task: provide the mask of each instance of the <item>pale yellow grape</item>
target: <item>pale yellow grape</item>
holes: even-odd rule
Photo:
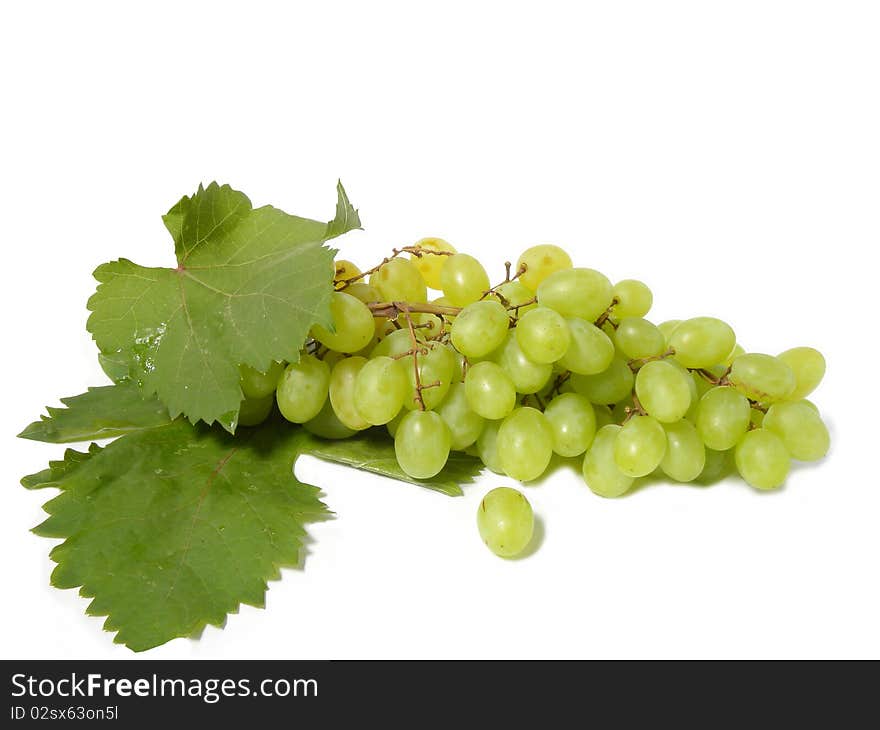
[[[548,383],[553,369],[552,363],[536,363],[532,361],[523,353],[516,336],[515,330],[510,330],[503,345],[497,352],[494,359],[510,377],[517,392],[525,394],[536,393]]]
[[[777,357],[789,366],[794,373],[795,381],[795,387],[788,397],[792,400],[801,400],[811,393],[819,384],[824,376],[826,368],[825,357],[817,350],[810,347],[795,347],[782,353]]]
[[[318,414],[327,398],[331,372],[328,364],[314,356],[303,353],[298,362],[289,364],[279,378],[276,390],[276,399],[281,413],[287,420],[296,423],[304,423]]]
[[[445,297],[449,299],[455,306],[465,306],[479,300],[490,287],[488,275],[480,262],[469,254],[457,254],[447,257],[441,272],[441,288]]]
[[[368,346],[375,333],[375,324],[372,313],[364,303],[347,293],[339,291],[331,295],[330,310],[334,328],[333,332],[321,325],[315,324],[311,331],[311,336],[332,350],[344,353],[354,353]]]
[[[597,495],[608,498],[620,497],[630,489],[634,481],[632,477],[626,475],[617,467],[614,455],[615,444],[622,427],[616,424],[608,424],[598,430],[591,446],[586,453],[582,468],[582,473],[587,486]]]
[[[461,451],[475,443],[483,430],[485,419],[473,411],[467,403],[464,384],[460,382],[454,382],[450,387],[448,394],[438,408],[437,411],[446,424],[450,432],[452,450]]]
[[[606,371],[593,375],[587,375],[573,374],[570,379],[575,390],[588,398],[593,404],[609,405],[619,402],[625,398],[631,393],[634,382],[634,376],[626,361],[619,357],[615,357]]]
[[[385,427],[389,435],[393,438],[396,436],[398,426],[403,419],[410,411],[402,409],[395,418],[388,422]]]
[[[517,262],[516,271],[518,272],[525,266],[525,270],[517,279],[532,292],[536,292],[540,284],[550,275],[558,271],[572,268],[572,260],[566,251],[558,246],[551,244],[540,244],[527,249],[522,253]]]
[[[613,342],[604,332],[592,323],[579,318],[566,318],[570,334],[570,341],[565,353],[558,361],[559,366],[574,373],[588,375],[601,373],[609,367],[614,359],[615,349]]]
[[[606,405],[592,404],[595,416],[596,427],[596,431],[605,426],[614,423],[611,409]]]
[[[329,389],[329,397],[335,414],[344,425],[355,430],[362,430],[370,426],[370,423],[363,418],[358,411],[355,404],[355,383],[358,374],[367,362],[366,358],[358,356],[341,359],[333,368],[330,378]]]
[[[750,417],[750,426],[756,427],[760,427],[764,424],[765,413],[758,408],[751,408]]]
[[[593,406],[586,397],[576,393],[562,393],[551,400],[545,409],[544,415],[551,428],[553,435],[553,451],[564,457],[573,457],[584,453],[592,442],[596,432],[596,418]]]
[[[275,402],[274,391],[261,397],[253,398],[246,398],[241,401],[237,420],[238,426],[243,426],[248,427],[257,425],[265,421],[271,412]]]
[[[667,344],[664,335],[657,327],[647,320],[637,317],[625,317],[620,320],[614,338],[617,348],[627,357],[631,359],[642,359],[661,355],[666,350]]]
[[[487,298],[497,300],[513,312],[515,307],[520,305],[517,311],[521,315],[537,306],[534,300],[534,293],[518,280],[513,280],[499,285]]]
[[[497,441],[498,433],[502,420],[486,420],[483,428],[477,440],[476,444],[478,456],[486,467],[497,474],[503,474],[503,470],[497,448]]]
[[[612,289],[613,298],[617,300],[612,311],[612,316],[617,320],[627,317],[644,317],[650,310],[653,303],[653,296],[649,287],[641,281],[632,279],[627,279],[617,282]]]
[[[534,529],[534,518],[531,506],[526,498],[517,490],[506,487],[499,487],[489,492],[482,500],[477,512],[478,531],[483,541],[492,552],[501,557],[513,557],[521,553],[531,542]]]
[[[660,423],[651,416],[635,416],[625,423],[618,434],[614,446],[614,459],[619,469],[629,477],[641,477],[651,473],[659,466],[665,454],[667,442],[665,431]]]
[[[470,366],[465,377],[466,395],[468,403],[472,410],[486,419],[494,420],[506,417],[514,408],[516,401],[516,391],[511,379],[500,366],[493,362],[483,361]]]
[[[274,393],[279,379],[285,367],[283,363],[273,361],[265,372],[261,372],[247,365],[241,365],[239,369],[240,377],[239,383],[243,396],[247,399],[261,399]]]
[[[663,424],[667,440],[666,450],[659,468],[670,478],[680,482],[690,482],[700,476],[704,469],[706,458],[706,450],[702,440],[693,424],[685,419],[674,423]]]
[[[442,401],[448,392],[456,366],[456,359],[451,348],[439,343],[425,343],[424,349],[419,352],[417,358],[420,381],[423,387],[421,394],[426,408],[431,409],[436,408]],[[410,410],[420,407],[417,398],[415,375],[415,368],[413,364],[413,355],[407,355],[399,360],[409,383],[409,392],[404,400],[404,407]]]
[[[830,435],[818,412],[802,401],[776,403],[769,408],[763,420],[763,427],[775,433],[781,438],[792,458],[802,461],[814,461],[824,457],[830,446]]]
[[[410,477],[418,479],[427,479],[437,475],[444,467],[448,459],[450,448],[450,435],[449,430],[442,418],[435,411],[411,411],[399,422],[394,439],[395,455],[400,468]]]
[[[427,288],[424,280],[415,265],[407,260],[396,258],[383,264],[379,269],[370,276],[369,284],[380,292],[383,301],[405,301],[411,303],[418,303],[427,301]]]
[[[553,310],[546,307],[537,307],[520,317],[515,330],[517,339],[521,349],[530,360],[539,363],[552,363],[564,356],[570,344],[571,336],[568,324],[560,314]]]
[[[400,329],[392,332],[383,338],[373,349],[370,354],[371,358],[383,356],[396,357],[394,356],[402,355],[412,349],[412,339],[408,329]],[[424,343],[419,342],[420,346]]]
[[[794,391],[796,384],[794,373],[790,366],[779,358],[769,355],[757,353],[749,353],[738,357],[733,361],[728,378],[731,384],[750,399],[763,403],[768,404],[789,398]]]
[[[454,321],[451,331],[451,340],[456,349],[466,357],[477,358],[485,356],[500,346],[507,337],[510,320],[506,309],[497,301],[486,300],[475,302],[464,307]]]
[[[741,355],[746,354],[746,350],[738,343],[737,343],[731,353],[727,356],[723,362],[725,369],[731,365],[734,359],[735,359]]]
[[[334,268],[334,285],[336,290],[346,288],[346,280],[350,279],[362,273],[361,270],[353,262],[346,260],[336,260]]]
[[[766,490],[775,489],[784,483],[790,468],[790,456],[781,438],[774,433],[764,428],[759,428],[746,433],[737,445],[735,451],[735,461],[738,472],[746,482],[757,489]]]
[[[749,426],[751,413],[751,407],[745,396],[729,386],[710,388],[701,398],[696,417],[696,427],[704,443],[708,448],[721,451],[731,448],[742,438]]]
[[[349,438],[357,433],[354,429],[350,429],[339,420],[334,411],[331,403],[328,397],[319,413],[316,416],[302,424],[304,429],[313,434],[328,439],[337,440]]]
[[[692,380],[687,373],[664,361],[651,361],[641,367],[635,378],[635,390],[640,402],[647,413],[662,423],[673,423],[683,418],[689,409],[692,401]]]
[[[429,237],[418,241],[413,245],[423,250],[422,256],[411,255],[411,261],[421,274],[428,287],[437,290],[442,289],[441,278],[441,273],[448,255],[433,255],[423,251],[438,251],[456,253],[456,249],[444,239]]]
[[[510,477],[525,482],[531,481],[541,476],[549,464],[553,451],[553,431],[545,416],[539,410],[529,407],[519,407],[504,419],[498,431],[497,446],[500,463],[505,474]]]
[[[612,300],[612,287],[610,281],[600,272],[586,268],[575,268],[557,271],[542,281],[537,290],[538,303],[556,311],[565,317],[577,317],[594,322],[609,306]]]
[[[658,328],[664,336],[668,344],[673,331],[678,327],[682,320],[674,320],[665,321],[657,325]]]
[[[366,362],[356,375],[354,387],[354,404],[359,415],[371,425],[383,425],[393,419],[401,409],[405,398],[409,392],[409,383],[400,361],[385,356],[371,359]]]
[[[675,350],[675,357],[687,368],[707,368],[720,363],[730,354],[736,343],[736,336],[731,327],[721,320],[710,317],[695,317],[681,322],[669,335],[669,346]]]

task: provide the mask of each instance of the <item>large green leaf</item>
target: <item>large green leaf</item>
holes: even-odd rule
[[[291,472],[304,435],[302,429],[280,428],[274,421],[256,429],[241,429],[237,437],[180,419],[164,426],[128,434],[89,455],[69,451],[64,462],[23,480],[28,487],[55,486],[64,491],[44,506],[50,517],[34,530],[39,535],[65,540],[50,553],[57,565],[50,581],[59,588],[80,588],[81,595],[93,599],[86,612],[107,617],[105,629],[117,632],[116,640],[139,652],[177,637],[192,635],[208,624],[219,625],[242,603],[262,607],[268,580],[278,576],[280,567],[297,565],[306,535],[304,525],[330,514],[318,498],[318,489],[297,481]]]
[[[176,268],[146,268],[123,258],[97,267],[94,275],[100,284],[89,302],[88,327],[116,378],[120,376],[120,363],[128,363],[129,375],[148,395],[156,393],[174,418],[182,413],[192,422],[221,423],[228,431],[234,431],[241,397],[237,368],[243,363],[264,371],[272,361],[296,360],[311,327],[317,323],[332,327],[329,310],[334,252],[322,243],[361,224],[340,183],[335,217],[329,224],[294,216],[269,206],[254,209],[245,194],[214,183],[179,201],[163,219],[175,243]]]

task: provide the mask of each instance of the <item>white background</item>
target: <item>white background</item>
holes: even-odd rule
[[[327,220],[333,213],[336,177],[341,177],[366,226],[341,240],[343,254],[369,266],[393,246],[436,234],[483,259],[496,278],[524,246],[547,241],[565,245],[579,264],[647,281],[655,291],[654,319],[711,314],[732,322],[745,347],[771,353],[805,343],[822,349],[830,364],[816,398],[832,429],[833,448],[825,463],[794,470],[784,490],[762,495],[735,480],[710,488],[655,486],[614,502],[593,496],[573,469],[558,472],[526,491],[543,525],[543,544],[526,560],[502,561],[483,548],[475,527],[475,508],[486,490],[508,481],[488,474],[458,499],[304,458],[296,469],[300,478],[321,486],[338,519],[314,526],[305,567],[270,585],[265,611],[247,607],[198,640],[178,639],[145,655],[150,658],[537,657],[880,657],[877,437],[877,258],[880,181],[880,21],[872,2],[446,2],[195,3],[39,2],[5,4],[0,19],[0,187],[3,256],[3,359],[0,652],[5,657],[135,657],[84,614],[86,600],[48,587],[50,541],[31,535],[48,493],[28,493],[16,482],[64,450],[12,437],[46,405],[103,381],[84,325],[94,266],[121,255],[146,265],[169,265],[173,250],[159,215],[201,181],[227,181],[260,203]]]

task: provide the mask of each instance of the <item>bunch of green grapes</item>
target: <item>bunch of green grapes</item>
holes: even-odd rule
[[[585,482],[594,493],[613,498],[630,491],[639,479],[660,475],[678,482],[713,482],[735,468],[748,484],[762,490],[778,488],[785,480],[792,462],[822,459],[829,447],[829,432],[808,396],[824,377],[825,360],[817,350],[801,346],[775,356],[744,352],[729,324],[709,316],[654,324],[646,318],[654,300],[647,285],[632,278],[613,283],[597,270],[575,267],[566,251],[549,243],[527,249],[502,283],[493,287],[482,263],[439,238],[430,238],[398,250],[376,267],[363,272],[351,261],[336,261],[330,307],[332,327],[315,326],[297,363],[274,363],[265,373],[242,367],[240,424],[253,425],[265,419],[276,403],[281,415],[320,437],[341,440],[367,428],[387,428],[401,469],[413,479],[430,479],[442,470],[452,450],[477,455],[490,470],[525,483],[542,477],[554,456],[579,460]],[[529,504],[504,491],[484,501],[479,521],[483,540],[499,554],[512,555],[525,548],[533,520]]]

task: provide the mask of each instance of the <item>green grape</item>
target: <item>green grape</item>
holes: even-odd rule
[[[626,420],[629,415],[629,413],[635,409],[634,399],[631,394],[615,404],[611,410],[612,420],[616,423],[621,424]]]
[[[799,402],[807,406],[819,415],[819,410],[817,406],[811,401],[807,399],[801,399]]]
[[[431,300],[431,303],[441,306],[446,307],[457,307],[449,298],[444,296],[441,296]],[[448,323],[453,322],[456,316],[455,314],[444,314],[444,317]]]
[[[345,439],[354,435],[358,432],[349,428],[340,421],[333,410],[332,404],[328,398],[325,402],[319,413],[313,418],[302,424],[304,429],[313,434],[323,438],[335,440]]]
[[[261,399],[274,393],[279,379],[285,367],[283,363],[272,362],[266,372],[261,372],[247,365],[241,365],[239,369],[240,375],[240,387],[244,397],[248,399]]]
[[[289,364],[280,377],[276,389],[276,398],[280,412],[287,420],[296,423],[304,423],[317,415],[327,398],[330,379],[330,369],[327,363],[311,355],[302,353],[299,362]]]
[[[426,343],[425,348],[419,352],[417,360],[419,373],[419,379],[423,387],[421,393],[422,399],[426,408],[430,410],[436,408],[444,399],[449,389],[456,366],[456,358],[451,348],[439,343]],[[409,390],[404,400],[403,406],[410,411],[419,407],[416,388],[415,371],[412,355],[407,355],[399,360],[409,383]]]
[[[410,411],[403,409],[394,418],[385,425],[388,434],[393,438],[395,437],[400,423],[403,419]]]
[[[732,351],[725,359],[723,363],[725,369],[731,365],[734,359],[746,353],[745,349],[738,343],[734,347]]]
[[[408,329],[395,330],[381,340],[373,349],[370,354],[371,358],[385,356],[394,357],[402,355],[412,349],[412,340]]]
[[[612,363],[615,353],[614,345],[609,337],[600,329],[591,323],[579,318],[567,318],[566,322],[570,332],[570,343],[565,353],[558,363],[563,369],[583,375],[597,374],[606,370]]]
[[[596,431],[605,426],[614,423],[611,409],[606,405],[592,404],[595,416]]]
[[[238,418],[237,422],[239,426],[254,426],[264,422],[271,412],[275,401],[274,391],[264,396],[256,398],[246,398],[242,400],[240,404]]]
[[[421,312],[412,312],[410,316],[417,332],[419,337],[423,339],[437,336],[443,327],[443,321],[441,317],[433,313]],[[403,317],[401,323],[403,327],[407,328],[405,316]]]
[[[564,356],[569,346],[571,338],[569,327],[564,318],[555,311],[546,307],[538,307],[519,318],[515,331],[519,345],[525,355],[535,363],[552,363]]]
[[[344,292],[354,297],[365,304],[381,302],[382,298],[380,292],[374,287],[363,281],[358,281],[345,287]]]
[[[506,310],[499,302],[485,300],[475,302],[464,307],[454,321],[451,331],[451,340],[456,349],[469,358],[483,357],[500,346],[507,336],[510,321]]]
[[[335,331],[331,332],[321,325],[314,325],[311,332],[312,337],[320,342],[330,349],[338,352],[353,353],[362,349],[369,344],[375,333],[375,324],[372,313],[366,305],[356,298],[344,292],[334,292],[331,297],[330,304],[330,309]]]
[[[551,308],[566,317],[577,317],[594,322],[610,306],[612,299],[612,287],[610,281],[600,272],[586,268],[573,268],[555,272],[542,281],[537,290],[538,303]]]
[[[705,445],[711,449],[723,451],[733,447],[741,438],[749,427],[751,407],[747,399],[731,387],[725,386],[711,388],[701,397],[696,417],[696,428]]]
[[[706,450],[701,438],[693,424],[686,420],[664,424],[667,442],[666,451],[659,468],[670,478],[680,482],[690,482],[696,479],[704,470],[706,459]]]
[[[448,427],[450,432],[452,450],[461,451],[475,443],[483,430],[485,419],[470,408],[467,402],[464,383],[454,382],[450,387],[448,394],[439,407],[437,411]]]
[[[500,463],[505,474],[510,477],[525,482],[531,481],[541,476],[549,464],[553,451],[553,430],[542,412],[531,407],[519,407],[504,419],[499,429],[497,437],[497,447]]]
[[[479,300],[490,287],[488,276],[484,268],[477,259],[467,254],[457,254],[447,257],[441,272],[441,287],[444,294],[455,306],[465,306]]]
[[[789,398],[793,400],[801,400],[811,393],[819,384],[824,376],[826,365],[824,356],[817,350],[809,347],[796,347],[782,353],[777,357],[789,366],[794,374],[796,385]]]
[[[548,383],[554,367],[548,363],[536,363],[527,358],[519,345],[515,330],[510,330],[504,343],[499,349],[494,359],[510,377],[517,392],[525,394],[536,393]]]
[[[337,291],[347,286],[346,281],[360,274],[361,270],[353,262],[346,260],[336,260],[334,263],[334,286]]]
[[[370,276],[369,284],[377,290],[384,301],[403,301],[411,303],[418,303],[427,301],[427,288],[424,280],[415,265],[407,260],[396,258],[385,263],[375,272]]]
[[[651,416],[635,416],[625,423],[618,434],[614,446],[614,459],[619,469],[625,474],[632,477],[646,476],[655,470],[660,464],[665,454],[667,442],[666,434],[661,424]]]
[[[540,284],[549,276],[558,271],[572,268],[572,260],[566,251],[558,246],[551,244],[540,244],[527,249],[522,253],[517,262],[517,272],[526,269],[519,276],[519,281],[532,292],[536,292]]]
[[[728,378],[731,384],[750,399],[767,404],[788,398],[793,392],[796,385],[794,373],[789,365],[778,358],[766,354],[750,353],[738,357],[733,361]]]
[[[614,424],[608,424],[598,430],[591,446],[586,453],[582,469],[584,479],[588,487],[597,495],[608,498],[619,497],[628,491],[634,482],[633,478],[623,473],[617,466],[614,454],[616,441],[621,430],[621,426]]]
[[[582,395],[575,393],[564,393],[553,398],[544,411],[544,415],[551,428],[553,435],[553,451],[564,457],[573,457],[584,453],[592,442],[596,432],[596,416],[592,404]]]
[[[519,307],[517,311],[521,315],[537,306],[534,300],[534,292],[528,288],[518,280],[513,280],[499,285],[489,294],[487,298],[497,300],[507,308]]]
[[[675,356],[683,366],[690,368],[707,368],[722,362],[733,349],[736,343],[735,334],[731,327],[721,320],[710,317],[698,317],[682,321],[669,336],[669,346],[675,350]]]
[[[634,380],[634,376],[626,361],[619,357],[615,357],[612,361],[607,370],[595,375],[588,375],[572,374],[571,381],[575,391],[585,396],[594,404],[608,405],[616,403],[627,397],[632,391]]]
[[[706,486],[714,484],[719,482],[732,474],[734,469],[733,450],[718,451],[706,447],[705,452],[705,465],[702,471],[695,481],[697,483]]]
[[[492,552],[501,557],[513,557],[524,551],[531,541],[534,529],[534,520],[532,508],[525,496],[515,489],[504,487],[499,487],[489,492],[482,500],[477,512],[477,523],[480,536]]]
[[[612,311],[612,316],[617,320],[629,317],[644,317],[650,310],[653,303],[653,296],[649,287],[641,281],[632,279],[625,279],[616,283],[612,290],[613,297],[617,300]]]
[[[661,331],[654,325],[645,319],[634,317],[627,317],[621,319],[615,332],[614,340],[617,347],[623,355],[631,359],[641,359],[659,356],[666,350],[667,346],[665,338]]]
[[[779,436],[792,458],[802,461],[814,461],[824,457],[830,446],[830,437],[828,431],[819,414],[802,401],[781,402],[770,406],[763,420],[763,427]]]
[[[385,356],[368,360],[356,375],[353,394],[355,407],[359,415],[370,425],[382,425],[393,419],[403,406],[403,402],[409,391],[409,382],[400,362],[389,357]]]
[[[763,426],[765,415],[763,411],[758,408],[751,408],[750,413],[750,427],[759,427]]]
[[[516,392],[513,382],[510,377],[499,365],[493,362],[486,361],[475,364],[468,368],[465,378],[465,391],[468,403],[472,410],[486,419],[495,420],[506,417],[513,409],[516,402]]]
[[[423,250],[422,256],[411,255],[410,260],[420,273],[428,287],[437,290],[442,289],[441,278],[442,270],[446,261],[449,257],[445,255],[439,255],[423,252],[434,251],[456,253],[456,249],[444,239],[431,237],[419,240],[413,245]]]
[[[431,478],[440,472],[448,461],[451,439],[448,427],[439,414],[433,411],[414,410],[409,412],[399,423],[394,440],[395,454],[399,465],[404,472],[412,478],[423,479]]]
[[[638,399],[647,413],[663,423],[673,423],[683,418],[691,406],[693,381],[688,373],[665,361],[650,361],[640,368],[635,379],[635,388]]]
[[[355,404],[355,385],[357,376],[367,362],[366,358],[358,356],[341,359],[331,370],[329,389],[329,397],[335,414],[344,425],[355,430],[363,430],[371,425],[359,413]]]
[[[682,320],[668,320],[656,326],[660,330],[668,344],[671,336]]]
[[[497,474],[504,474],[501,464],[497,446],[498,431],[499,431],[502,420],[486,420],[482,431],[477,440],[476,445],[478,456],[486,467]]]
[[[697,397],[700,398],[708,391],[717,386],[717,384],[707,381],[699,372],[692,372],[691,375],[692,380],[697,393]]]
[[[759,428],[746,433],[737,445],[734,454],[736,467],[739,473],[746,482],[757,489],[766,490],[775,489],[784,483],[790,469],[790,456],[781,438],[774,433],[764,428]]]

